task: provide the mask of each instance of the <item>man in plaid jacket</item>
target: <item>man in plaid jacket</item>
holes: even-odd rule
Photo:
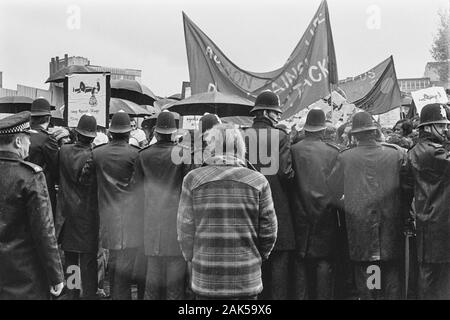
[[[206,138],[207,146],[204,166],[193,170],[184,178],[178,213],[177,229],[179,241],[185,260],[192,263],[191,285],[197,299],[255,299],[262,290],[261,269],[262,261],[267,259],[275,244],[278,226],[269,184],[264,175],[245,167],[245,144],[240,132],[232,127],[219,124],[208,131]]]

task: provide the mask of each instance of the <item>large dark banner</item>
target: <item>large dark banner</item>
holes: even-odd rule
[[[374,115],[384,113],[401,106],[401,95],[397,80],[393,57],[390,57],[368,71],[355,77],[339,81],[339,87],[345,94],[348,101],[355,104],[358,107]]]
[[[338,83],[336,60],[328,10],[327,2],[323,1],[310,23],[306,31],[283,67],[273,71],[264,73],[257,73],[244,70],[240,68],[227,58],[214,42],[209,38],[183,13],[185,37],[192,94],[206,92],[212,85],[220,92],[239,95],[253,101],[259,93],[265,90],[271,90],[279,95],[284,113],[281,118],[285,119],[294,115],[307,106],[328,95],[331,91],[331,85]]]

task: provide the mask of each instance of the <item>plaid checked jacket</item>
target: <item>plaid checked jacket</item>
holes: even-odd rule
[[[275,244],[277,232],[277,222],[269,183],[263,175],[244,167],[243,163],[235,158],[225,157],[212,157],[205,161],[207,165],[192,171],[184,178],[178,213],[177,224],[178,239],[184,258],[188,261],[192,261],[192,271],[191,282],[192,290],[197,294],[205,296],[224,298],[256,295],[262,291],[261,268],[262,260],[267,259]]]

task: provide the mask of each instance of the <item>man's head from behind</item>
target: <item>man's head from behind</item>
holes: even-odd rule
[[[245,155],[246,149],[244,140],[240,130],[236,128],[230,124],[218,124],[206,132],[205,140],[207,144],[206,150],[213,156],[221,156],[231,158],[236,158],[245,163]]]
[[[51,106],[49,102],[45,99],[43,98],[39,98],[34,100],[31,106],[31,127],[34,128],[41,127],[45,129],[47,129],[49,125],[51,117]]]

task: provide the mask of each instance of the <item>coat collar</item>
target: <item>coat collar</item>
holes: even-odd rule
[[[375,140],[368,140],[366,141],[362,141],[357,144],[358,147],[363,146],[380,146],[381,144],[381,143]]]
[[[17,154],[13,152],[9,151],[0,150],[0,158],[4,158],[16,160],[22,160],[20,156]]]
[[[83,148],[91,148],[92,150],[92,145],[90,142],[89,144],[81,142],[82,141],[77,141],[75,144],[75,146]]]
[[[176,145],[176,142],[170,141],[158,141],[153,145],[164,146],[172,146]]]
[[[231,155],[226,154],[224,155],[216,156],[212,156],[204,160],[204,165],[209,165],[228,166],[245,166],[245,163],[240,159],[236,157]]]
[[[265,128],[269,127],[271,128],[275,128],[275,127],[270,120],[264,118],[260,118],[256,119],[256,117],[253,122],[252,128]]]

